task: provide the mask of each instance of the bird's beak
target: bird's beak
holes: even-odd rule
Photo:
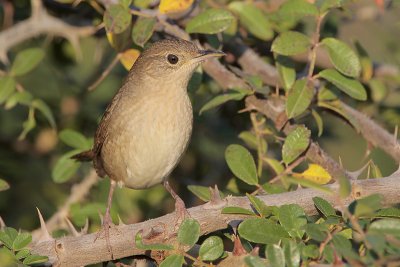
[[[194,57],[192,61],[193,62],[200,62],[205,60],[209,58],[218,57],[220,57],[226,55],[224,52],[215,50],[199,50],[198,55],[199,56]]]

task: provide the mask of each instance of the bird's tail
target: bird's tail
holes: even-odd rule
[[[82,152],[78,154],[72,156],[71,159],[74,159],[78,161],[91,161],[93,160],[95,156],[93,150],[88,150],[83,152]]]

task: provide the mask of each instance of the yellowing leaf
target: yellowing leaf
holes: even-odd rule
[[[130,70],[137,59],[139,57],[140,53],[138,50],[134,49],[129,49],[125,51],[120,55],[120,61],[123,66],[129,71]]]
[[[318,184],[326,184],[331,180],[331,176],[330,175],[324,168],[317,164],[309,164],[309,166],[307,170],[300,174],[296,174],[295,176],[298,176],[304,179],[312,181]]]
[[[178,13],[186,10],[190,8],[194,1],[195,0],[161,0],[160,2],[159,9],[160,13],[166,14],[169,13]]]

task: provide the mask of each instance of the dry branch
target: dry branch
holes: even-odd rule
[[[57,211],[46,223],[46,227],[49,233],[55,230],[60,228],[60,226],[66,223],[65,219],[68,217],[70,206],[75,203],[82,201],[89,192],[93,185],[97,184],[98,178],[96,173],[93,168],[80,183],[73,186],[71,190],[71,194],[69,195],[67,199],[64,203]],[[33,240],[36,240],[41,238],[43,234],[40,229],[37,229],[32,232]]]
[[[108,252],[104,238],[101,238],[94,242],[95,234],[89,234],[78,237],[64,237],[49,241],[44,241],[33,245],[31,252],[48,256],[51,263],[55,266],[81,266],[104,261],[110,260],[110,255]],[[144,222],[128,225],[119,225],[110,230],[110,238],[115,258],[120,258],[135,255],[141,255],[149,252],[142,251],[135,248],[134,237],[139,230],[143,230],[145,236],[149,236],[149,241],[157,243],[165,243],[174,244],[176,241],[177,230],[174,222],[176,217],[171,213],[164,216]],[[190,216],[194,219],[198,220],[201,226],[201,235],[227,228],[230,222],[245,219],[244,215],[235,215],[221,214],[221,211],[224,206],[234,206],[246,208],[251,208],[250,203],[246,197],[227,197],[224,201],[226,205],[212,205],[209,203],[188,209]],[[400,175],[385,178],[354,181],[351,196],[340,201],[346,206],[354,200],[372,194],[381,194],[383,197],[383,206],[389,206],[400,202]],[[299,189],[301,190],[279,194],[258,196],[269,206],[273,205],[278,206],[286,204],[295,203],[301,206],[309,216],[317,213],[313,203],[312,198],[317,196],[325,199],[338,209],[342,206],[336,196],[312,189]],[[326,186],[333,190],[338,190],[338,185],[336,184]]]
[[[79,51],[79,37],[88,36],[92,35],[96,31],[95,27],[90,26],[80,27],[73,26],[66,23],[59,19],[49,15],[44,8],[40,0],[32,0],[31,3],[32,9],[32,13],[30,18],[14,25],[0,33],[0,61],[6,62],[8,61],[7,52],[14,46],[23,42],[24,41],[40,35],[45,34],[64,37],[70,41],[76,51]]]

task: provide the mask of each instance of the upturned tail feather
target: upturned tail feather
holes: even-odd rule
[[[74,159],[78,161],[93,161],[93,160],[95,156],[93,151],[92,150],[89,150],[82,152],[78,154],[72,156],[71,159]]]

